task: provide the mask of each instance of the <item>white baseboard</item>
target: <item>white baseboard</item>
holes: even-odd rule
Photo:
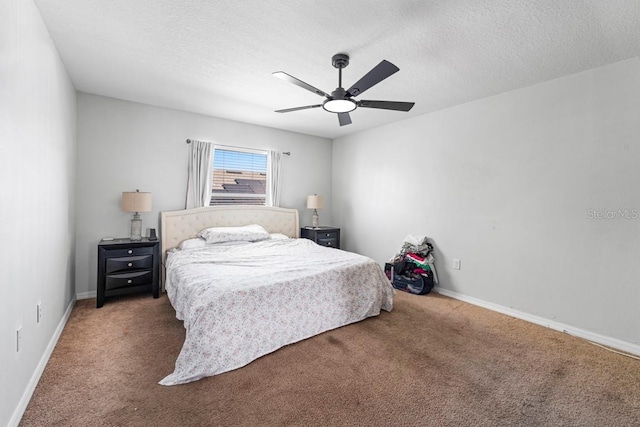
[[[446,296],[478,306],[523,320],[552,329],[559,331],[596,343],[632,354],[636,355],[640,355],[640,345],[598,334],[548,319],[486,301],[477,298],[464,295],[457,292],[438,287],[433,290],[442,295]]]
[[[95,298],[97,297],[97,291],[86,291],[88,292],[77,293],[76,295],[76,299],[79,300]]]
[[[77,299],[73,298],[69,304],[65,312],[47,346],[15,410],[8,424],[9,427],[18,426],[45,368],[52,353],[69,318],[75,303]]]

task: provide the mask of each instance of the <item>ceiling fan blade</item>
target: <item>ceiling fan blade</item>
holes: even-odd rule
[[[415,103],[411,102],[404,102],[384,101],[362,100],[357,102],[358,107],[371,108],[392,110],[409,112]]]
[[[310,85],[282,71],[272,73],[273,77],[274,76],[281,79],[310,91],[318,95],[325,97],[330,97],[325,92]]]
[[[347,93],[351,96],[356,96],[390,76],[400,70],[395,65],[385,60],[383,60],[359,80],[348,89]]]
[[[277,110],[274,112],[283,113],[284,113],[296,111],[308,109],[321,107],[322,105],[323,104],[319,104],[315,105],[311,105],[299,107],[290,108],[286,109]]]
[[[352,123],[350,116],[348,112],[344,113],[338,113],[338,117],[340,125],[341,126],[348,125]]]

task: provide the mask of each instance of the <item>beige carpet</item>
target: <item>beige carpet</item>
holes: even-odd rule
[[[417,297],[398,292],[394,311],[291,345],[259,359],[241,369],[185,385],[165,387],[156,383],[171,371],[185,334],[165,295],[156,300],[144,295],[109,300],[102,309],[95,309],[95,300],[78,301],[21,422],[25,426],[195,426],[640,426],[640,361],[606,351],[576,338],[434,294]]]

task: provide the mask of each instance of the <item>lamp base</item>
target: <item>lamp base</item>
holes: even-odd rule
[[[316,228],[317,226],[318,228],[319,218],[319,217],[316,209],[314,209],[314,212],[312,216],[312,227]]]
[[[136,213],[131,221],[131,231],[130,240],[134,241],[138,241],[142,240],[142,234],[141,236],[142,226],[142,222],[140,217],[138,213]]]

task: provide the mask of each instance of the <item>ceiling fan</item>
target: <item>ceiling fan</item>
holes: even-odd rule
[[[413,102],[378,101],[374,100],[356,100],[352,98],[358,95],[400,70],[395,65],[385,60],[382,61],[347,90],[342,87],[342,71],[349,63],[349,56],[340,52],[332,57],[332,65],[339,70],[338,87],[330,95],[282,71],[274,72],[273,76],[280,78],[312,92],[326,98],[321,104],[310,105],[279,110],[275,112],[284,113],[320,107],[329,112],[337,113],[340,126],[348,125],[352,123],[349,113],[359,107],[391,110],[408,112],[414,106]]]

